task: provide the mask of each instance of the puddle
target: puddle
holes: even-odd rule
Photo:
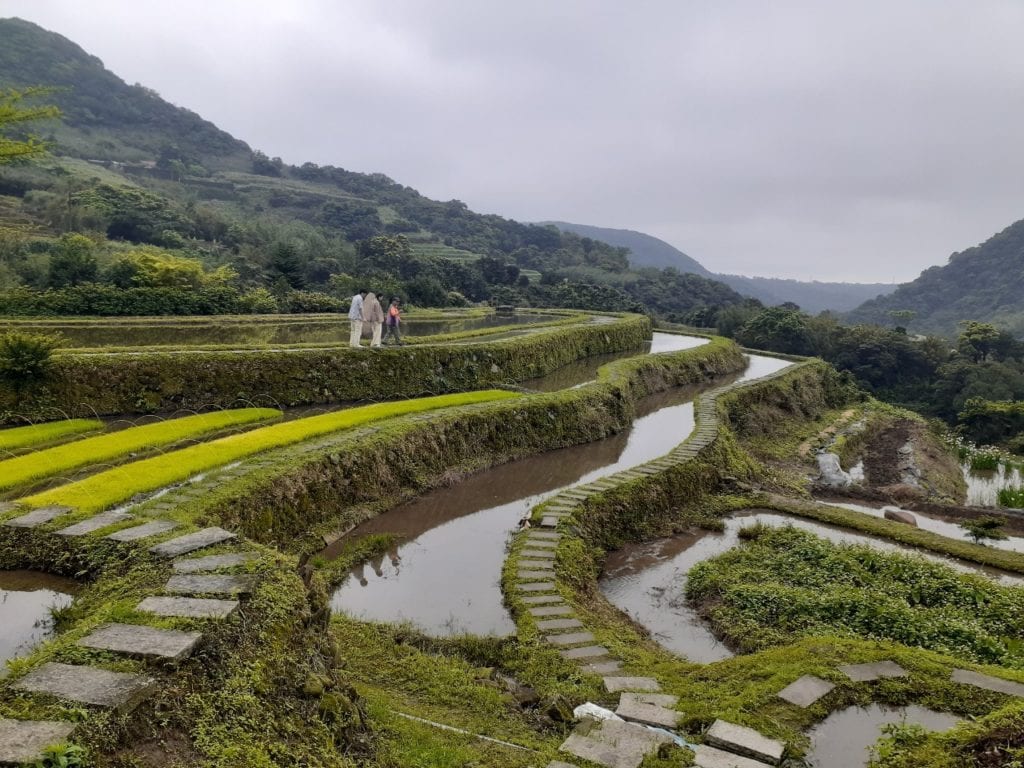
[[[717,639],[698,613],[688,603],[685,596],[688,572],[697,564],[724,553],[740,544],[738,533],[740,529],[756,523],[774,526],[791,525],[837,544],[857,544],[870,546],[881,551],[917,555],[965,573],[983,574],[1009,586],[1023,583],[1021,577],[1001,571],[948,558],[854,532],[779,513],[750,511],[726,519],[724,532],[696,532],[628,546],[609,554],[598,586],[607,599],[649,631],[656,642],[666,649],[693,662],[709,663],[731,657],[734,653]]]
[[[27,653],[52,633],[51,607],[64,608],[72,602],[74,593],[79,589],[79,584],[72,580],[39,572],[24,570],[0,571],[0,663]]]
[[[951,714],[938,712],[917,705],[895,708],[872,704],[865,708],[849,707],[832,713],[807,733],[812,743],[806,759],[809,768],[863,768],[869,764],[872,748],[883,735],[883,726],[891,724],[910,724],[919,725],[931,731],[947,731],[959,723],[959,718]]]
[[[961,541],[973,541],[957,523],[939,517],[916,511],[906,510],[893,506],[879,508],[848,502],[840,502],[815,500],[819,503],[829,506],[838,507],[868,514],[874,517],[883,518],[886,509],[904,511],[914,516],[917,521],[917,527],[940,535],[949,538]],[[985,540],[985,546],[1017,552],[1024,552],[1024,538],[1016,536],[1010,536],[1005,540]]]
[[[403,541],[389,553],[355,570],[334,594],[331,608],[365,619],[383,621],[410,621],[431,634],[448,635],[466,632],[507,636],[516,630],[501,598],[500,579],[509,534],[532,507],[563,489],[642,464],[670,451],[692,432],[694,425],[692,400],[699,388],[682,388],[647,398],[638,405],[638,416],[631,429],[607,439],[534,456],[479,473],[450,488],[436,490],[358,526],[347,538],[321,553],[329,558],[354,537],[386,532],[397,533]],[[788,365],[786,361],[754,356],[742,378],[756,378]],[[665,344],[692,344],[693,338],[654,334],[669,337]]]
[[[972,470],[969,463],[964,462],[961,466],[964,478],[967,484],[967,506],[998,507],[998,494],[1001,489],[1024,487],[1024,480],[1019,469],[1015,467],[1007,470],[1006,465],[1001,463],[996,470]]]

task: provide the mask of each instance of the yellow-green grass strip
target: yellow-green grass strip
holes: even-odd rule
[[[49,444],[81,434],[102,430],[104,426],[102,421],[87,419],[68,419],[60,421],[50,422],[0,430],[0,455],[6,452],[19,451],[36,446]]]
[[[150,492],[187,479],[192,476],[256,454],[376,421],[443,408],[520,397],[518,393],[501,390],[484,390],[369,405],[268,426],[119,466],[74,482],[24,498],[22,502],[30,506],[65,505],[84,511],[98,511],[142,493]]]
[[[15,488],[65,472],[91,465],[123,458],[140,451],[151,450],[226,429],[277,418],[282,415],[279,410],[266,408],[246,408],[213,412],[178,418],[126,429],[80,440],[0,461],[0,490]]]

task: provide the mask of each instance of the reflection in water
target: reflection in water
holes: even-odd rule
[[[72,595],[78,590],[78,584],[72,580],[38,572],[22,571],[0,571],[0,663],[25,654],[48,636],[52,630],[51,608],[64,608],[72,602]]]
[[[941,732],[953,728],[959,720],[956,716],[927,709],[916,705],[894,708],[872,704],[865,708],[849,707],[832,713],[809,732],[811,744],[806,763],[812,768],[864,768],[870,760],[872,747],[883,734],[883,726],[891,724],[919,725],[929,730]]]
[[[385,621],[408,620],[434,634],[472,633],[507,635],[515,628],[501,601],[500,578],[508,535],[532,507],[568,486],[585,483],[662,456],[684,440],[694,430],[692,399],[699,389],[682,388],[647,398],[638,406],[638,416],[631,429],[604,440],[534,456],[479,473],[451,488],[438,490],[365,523],[353,531],[352,537],[391,531],[404,539],[396,555],[384,557],[357,571],[335,592],[332,607],[363,618]],[[783,361],[755,357],[743,377],[758,377],[789,364]],[[693,344],[689,337],[669,336],[665,344]],[[336,556],[340,542],[323,554]]]
[[[733,653],[715,638],[711,630],[687,601],[685,595],[688,572],[697,564],[724,553],[740,544],[739,529],[758,523],[779,527],[788,525],[810,532],[833,543],[865,545],[884,552],[914,554],[966,573],[986,575],[1010,586],[1021,583],[1020,577],[1001,571],[925,552],[888,541],[803,519],[772,512],[740,513],[726,520],[724,532],[699,532],[628,546],[609,555],[599,587],[607,599],[649,631],[654,639],[668,650],[697,663],[709,663],[730,657]]]
[[[941,517],[922,512],[906,510],[893,506],[878,508],[847,502],[834,502],[818,501],[825,505],[843,508],[864,513],[876,517],[883,518],[886,510],[898,510],[905,511],[914,516],[917,521],[917,527],[948,538],[967,541],[971,540],[966,531],[955,522]],[[1024,552],[1024,538],[1016,536],[1008,536],[1007,540],[992,540],[986,541],[985,546],[1017,552]]]
[[[1000,463],[996,470],[971,470],[969,462],[962,465],[963,475],[967,485],[967,504],[973,506],[994,507],[998,506],[998,491],[1009,488],[1018,488],[1024,486],[1020,471],[1017,467],[1007,468],[1005,464]]]

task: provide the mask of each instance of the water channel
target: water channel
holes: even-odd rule
[[[0,571],[0,676],[4,676],[3,663],[17,656],[24,655],[50,635],[53,629],[51,610],[65,608],[71,603],[79,587],[78,583],[72,580],[36,571],[16,570],[12,571]]]
[[[503,604],[499,581],[509,534],[532,507],[563,489],[645,463],[670,451],[690,434],[694,427],[692,399],[701,388],[682,388],[646,398],[638,406],[638,417],[629,430],[607,439],[526,458],[477,474],[452,487],[436,490],[363,524],[322,554],[331,558],[353,537],[386,532],[398,534],[401,542],[387,554],[355,570],[334,594],[332,608],[361,618],[382,621],[408,621],[436,636],[463,633],[510,635],[516,629]],[[651,346],[653,352],[680,350],[706,343],[705,339],[656,333]],[[748,368],[738,379],[758,378],[790,364],[784,360],[750,355]],[[562,387],[574,386],[593,378],[594,370],[588,365],[578,365],[572,378],[563,371],[554,373]],[[548,388],[551,382],[534,382],[534,389]]]

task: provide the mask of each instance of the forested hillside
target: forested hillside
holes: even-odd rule
[[[39,124],[35,131],[51,142],[52,157],[0,171],[0,314],[126,314],[331,310],[361,285],[423,305],[459,305],[471,301],[649,311],[677,321],[696,322],[743,298],[723,284],[672,270],[630,270],[626,250],[595,239],[471,211],[462,201],[434,201],[387,177],[308,163],[295,168],[255,150],[189,111],[172,106],[144,86],[126,84],[73,42],[25,21],[0,19],[0,88],[57,87],[47,98],[62,109],[63,119]]]
[[[867,302],[849,314],[848,319],[854,322],[890,323],[895,316],[900,324],[914,331],[954,336],[961,321],[968,319],[987,321],[1019,337],[1024,335],[1024,260],[1024,219],[1008,227],[981,244],[950,256],[947,264],[926,269],[916,280],[900,286],[893,294]]]
[[[810,313],[823,311],[845,312],[858,306],[864,301],[892,291],[895,285],[880,283],[861,284],[806,281],[712,273],[697,261],[663,240],[646,234],[629,230],[606,228],[562,222],[548,222],[564,230],[630,249],[630,263],[635,267],[645,266],[662,268],[671,267],[683,272],[699,275],[724,283],[736,291],[768,305],[794,303]]]

